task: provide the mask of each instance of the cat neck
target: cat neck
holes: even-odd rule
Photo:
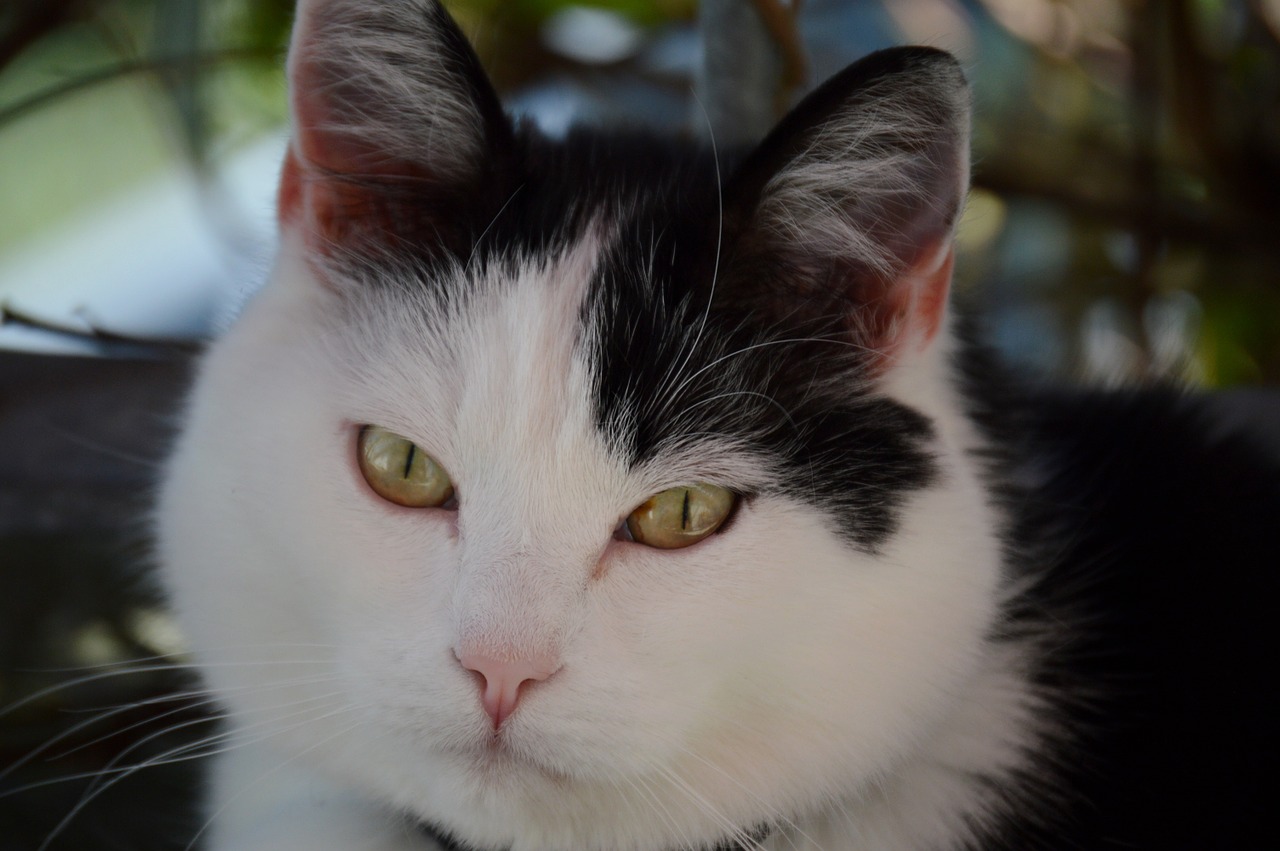
[[[900,851],[904,849],[950,849],[970,846],[981,835],[1013,816],[1034,818],[1034,807],[1026,781],[1039,743],[1053,734],[1043,726],[1045,697],[1035,690],[1029,675],[1035,654],[1035,638],[1024,637],[1016,640],[992,639],[977,672],[940,725],[916,744],[912,754],[860,793],[835,802],[819,813],[773,832],[762,844],[763,851],[817,851],[822,848],[849,851]]]

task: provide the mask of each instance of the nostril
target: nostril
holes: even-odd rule
[[[487,677],[479,670],[463,665],[462,667],[474,678],[482,694],[485,690],[487,685]]]
[[[524,684],[528,682],[545,680],[559,668],[559,663],[540,658],[512,659],[498,659],[478,652],[455,653],[462,667],[479,674],[482,706],[492,721],[495,731],[514,712],[519,702]]]
[[[549,672],[543,671],[537,663],[531,660],[518,659],[512,660],[500,660],[478,654],[468,653],[458,658],[463,667],[481,674],[487,680],[494,677],[507,678],[517,678],[521,681],[532,679],[541,680],[549,676]]]

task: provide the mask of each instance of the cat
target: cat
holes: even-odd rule
[[[535,851],[1259,848],[1272,823],[1263,784],[1274,766],[1269,605],[1279,564],[1280,467],[1245,436],[1217,430],[1205,404],[1170,390],[1040,392],[999,365],[950,298],[955,226],[969,186],[969,89],[954,58],[926,47],[873,53],[815,89],[755,149],[736,154],[641,134],[578,129],[557,141],[506,115],[464,35],[433,0],[303,0],[288,59],[293,131],[277,197],[282,246],[268,282],[204,359],[160,491],[155,524],[162,579],[209,688],[225,709],[226,748],[212,763],[203,840],[212,851],[407,851],[434,848]]]

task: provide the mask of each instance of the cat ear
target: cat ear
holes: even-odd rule
[[[953,232],[968,185],[969,90],[956,61],[948,54],[925,48],[902,48],[871,55],[828,81],[793,110],[747,159],[725,188],[726,233],[730,235],[726,293],[752,307],[834,331],[873,353],[872,362],[882,367],[911,348],[923,349],[936,337],[944,318],[953,262]]]
[[[512,128],[471,46],[436,0],[300,0],[288,61],[293,133],[282,176],[278,205],[282,227],[301,227],[311,249],[326,253],[372,248],[391,242],[451,248],[460,201],[472,209],[501,180],[512,144]]]

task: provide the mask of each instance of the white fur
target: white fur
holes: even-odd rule
[[[368,826],[371,848],[419,847],[395,810],[436,821],[475,842],[524,851],[643,851],[714,839],[732,828],[774,820],[793,824],[767,846],[860,849],[933,847],[985,812],[985,793],[966,774],[1017,766],[1032,704],[1004,650],[987,644],[1001,587],[993,518],[967,454],[976,442],[945,379],[946,340],[898,367],[889,390],[929,414],[937,423],[942,480],[910,500],[901,529],[877,557],[852,550],[809,508],[765,493],[745,506],[730,530],[687,550],[663,552],[611,539],[617,521],[656,490],[699,478],[757,490],[767,485],[755,467],[716,445],[632,472],[598,434],[589,405],[591,370],[573,340],[598,235],[552,261],[468,270],[474,294],[447,312],[408,285],[356,296],[317,282],[291,241],[270,284],[207,359],[165,486],[159,514],[160,555],[178,613],[244,747],[227,754],[215,781],[213,849],[268,847],[249,837],[281,832],[270,848],[352,849],[316,830],[310,812]],[[461,495],[459,512],[405,510],[383,502],[363,485],[353,461],[355,427],[372,421],[411,438],[449,469]],[[530,689],[495,750],[475,681],[453,656],[460,640],[508,652],[554,652],[565,666]]]

